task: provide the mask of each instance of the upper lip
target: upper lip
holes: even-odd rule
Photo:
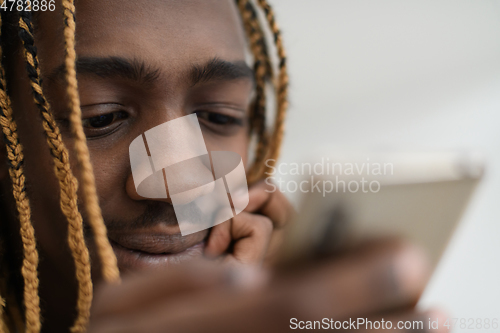
[[[108,236],[111,242],[119,245],[130,250],[143,252],[151,254],[174,254],[182,252],[195,245],[203,241],[206,235],[206,232],[191,234],[183,237],[178,231],[174,233],[168,230],[158,230],[163,228],[159,228],[119,231],[109,231]]]

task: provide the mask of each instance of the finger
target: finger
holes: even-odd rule
[[[207,257],[214,258],[219,256],[223,254],[228,248],[231,242],[231,229],[232,219],[217,225],[212,228],[209,236],[207,242],[204,253]]]
[[[120,285],[109,285],[105,284],[97,286],[92,309],[94,316],[102,317],[111,314],[124,313],[142,306],[154,304],[155,302],[184,293],[198,291],[202,289],[208,289],[216,286],[225,284],[232,275],[231,268],[209,262],[197,261],[180,266],[171,267],[167,270],[153,270],[148,272],[148,274],[132,274],[125,277]]]
[[[251,186],[249,189],[249,202],[245,210],[249,212],[254,212],[258,210],[267,203],[270,199],[271,195],[275,190],[272,185],[264,181],[259,181]]]
[[[362,314],[368,314],[411,304],[415,302],[421,294],[428,279],[428,263],[425,255],[421,249],[413,245],[397,241],[385,241],[367,245],[359,248],[355,251],[337,258],[332,262],[326,262],[311,275],[307,277],[310,287],[303,292],[299,292],[293,297],[297,299],[315,297],[316,299],[309,308],[310,316],[323,314],[320,318],[327,316],[329,312],[334,313],[341,317],[347,317],[353,313]]]
[[[234,246],[234,250],[232,255],[238,262],[248,264],[255,264],[260,263],[263,261],[267,251],[273,229],[272,223],[270,219],[264,216],[256,214],[252,214],[247,212],[243,212],[233,218],[231,229],[231,238],[235,241]]]
[[[410,246],[398,244],[386,244],[378,247],[368,247],[334,262],[325,263],[319,267],[301,271],[292,275],[278,276],[271,287],[254,290],[210,290],[203,293],[192,294],[172,298],[153,310],[149,309],[114,320],[120,325],[120,333],[146,331],[150,332],[165,331],[199,332],[202,327],[204,332],[290,332],[290,319],[295,317],[313,321],[325,318],[341,319],[361,316],[408,304],[418,296],[422,289],[423,272],[425,265],[421,253]]]
[[[293,207],[283,193],[276,188],[265,181],[261,181],[253,185],[249,190],[249,204],[244,210],[248,212],[257,212],[270,218],[273,222],[275,228],[282,228],[290,219],[294,213]]]
[[[211,265],[206,267],[212,268],[217,267],[216,271],[221,277],[217,282],[206,288],[185,289],[178,292],[172,292],[166,298],[164,293],[150,295],[149,302],[143,302],[142,297],[131,297],[127,300],[121,299],[113,301],[113,309],[105,308],[110,302],[109,298],[129,293],[134,290],[139,291],[134,296],[141,295],[148,285],[156,290],[161,289],[162,285],[171,282],[172,289],[177,291],[177,286],[185,284],[184,278],[191,280],[191,272],[197,280],[206,278],[207,271],[203,268],[190,272],[186,277],[178,267],[175,267],[177,279],[163,281],[161,274],[156,274],[155,278],[144,279],[145,275],[129,279],[124,279],[124,285],[114,285],[113,292],[101,292],[94,301],[98,303],[93,305],[90,326],[88,332],[96,333],[159,332],[197,332],[204,331],[205,321],[203,317],[214,312],[219,313],[229,313],[231,304],[224,300],[234,300],[236,290],[250,291],[257,288],[261,288],[269,281],[267,272],[256,266],[242,265]],[[223,328],[234,327],[226,325],[224,321],[212,323],[215,330],[209,330],[205,332],[235,332],[232,329],[228,330]],[[143,280],[141,284],[137,285],[137,278]],[[225,289],[221,289],[221,282]],[[191,267],[204,267],[204,265]],[[128,302],[124,306],[123,301]]]
[[[286,230],[282,228],[283,229],[277,229],[273,230],[267,251],[264,261],[264,265],[267,267],[271,267],[275,265],[279,262],[280,256],[280,252],[284,239],[286,235]]]

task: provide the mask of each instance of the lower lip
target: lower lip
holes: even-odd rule
[[[202,257],[203,256],[205,241],[203,241],[192,246],[181,252],[173,254],[154,254],[128,249],[112,241],[110,242],[117,257],[118,265],[121,272],[144,270],[145,269],[163,268],[172,265],[179,264],[183,262]]]

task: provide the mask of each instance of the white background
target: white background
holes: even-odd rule
[[[420,303],[423,308],[441,306],[453,317],[500,318],[500,23],[500,0],[376,0],[271,0],[283,31],[288,53],[291,84],[291,102],[282,162],[295,162],[319,143],[376,147],[393,147],[419,149],[443,149],[466,148],[482,151],[488,160],[488,170]]]

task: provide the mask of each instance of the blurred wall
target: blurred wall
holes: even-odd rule
[[[283,31],[288,53],[291,83],[291,103],[282,162],[294,162],[319,143],[324,144],[425,149],[466,148],[481,151],[488,158],[488,171],[421,301],[421,306],[443,306],[452,317],[473,318],[500,318],[500,9],[500,0],[376,0],[271,0]]]

